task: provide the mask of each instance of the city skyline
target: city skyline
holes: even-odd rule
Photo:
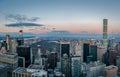
[[[101,0],[73,0],[50,0],[52,1],[46,0],[21,0],[19,1],[15,0],[9,1],[11,0],[1,0],[0,3],[0,32],[18,32],[21,28],[25,32],[40,33],[49,32],[53,30],[65,30],[74,33],[88,32],[89,33],[102,33],[103,25],[102,21],[103,21],[104,17],[108,19],[108,33],[120,33],[119,29],[120,21],[119,23],[120,18],[120,14],[119,7],[120,7],[119,3],[120,1],[116,0],[105,0],[107,1]],[[16,28],[13,28],[14,27]]]

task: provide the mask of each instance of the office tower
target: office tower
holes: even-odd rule
[[[72,56],[71,59],[71,69],[72,77],[80,77],[81,71],[81,62],[80,58],[82,57],[78,56]]]
[[[92,61],[97,61],[97,46],[95,45],[90,45],[89,55],[92,56]]]
[[[103,62],[107,65],[109,65],[108,59],[109,57],[108,44],[108,40],[107,31],[108,19],[103,19],[103,38],[102,47],[100,48],[105,48],[105,53],[103,55]]]
[[[109,50],[109,55],[108,62],[109,60],[109,65],[116,65],[116,57],[119,56],[120,56],[120,52],[118,52],[115,50]]]
[[[4,52],[5,53],[0,53],[0,62],[8,64],[11,66],[12,66],[10,70],[15,69],[17,67],[18,61],[18,55],[16,53]]]
[[[42,56],[41,50],[41,46],[38,46],[37,54],[36,55],[34,64],[41,65],[42,67],[42,59],[41,54]]]
[[[2,51],[7,51],[7,45],[6,41],[3,41],[1,45],[1,46],[4,50]]]
[[[48,64],[48,60],[47,62],[48,58],[44,57],[42,59],[42,65],[43,65],[45,70],[47,70],[49,65]]]
[[[7,46],[7,50],[10,50],[11,48],[11,44],[10,35],[6,35],[6,40]]]
[[[0,64],[0,77],[7,77],[7,72],[8,68],[7,70],[7,64],[1,63]]]
[[[116,65],[118,68],[118,75],[120,75],[120,56],[117,56],[116,59]]]
[[[107,28],[108,24],[108,19],[103,19],[103,44],[106,48],[108,44],[107,42],[108,42]]]
[[[27,68],[21,67],[19,67],[12,72],[12,77],[49,77],[47,75],[47,71],[44,70],[40,67],[42,66],[36,65],[31,65]]]
[[[53,52],[50,53],[50,66],[48,66],[52,69],[56,69],[55,68],[57,65],[57,53],[53,51]]]
[[[14,38],[12,44],[11,51],[14,53],[16,53],[16,49],[18,45],[17,40],[17,38]]]
[[[117,46],[115,38],[113,36],[111,40],[111,45],[112,49],[115,49],[116,44]]]
[[[60,42],[60,48],[61,62],[61,71],[64,75],[65,73],[65,77],[70,77],[70,68],[71,70],[70,65],[70,42]]]
[[[25,67],[28,67],[32,62],[32,52],[30,47],[26,47],[18,46],[17,49],[18,56],[26,58],[25,59]],[[22,63],[18,62],[20,65],[24,65]]]
[[[21,67],[25,67],[25,58],[24,57],[20,57],[19,55],[18,60],[18,66]]]
[[[79,77],[86,77],[87,76],[88,68],[87,64],[85,63],[81,63],[81,76]]]
[[[119,42],[116,46],[116,49],[119,53],[120,51],[120,44]]]
[[[87,63],[93,62],[93,56],[89,55],[88,57],[87,55]]]
[[[105,68],[104,72],[105,70],[105,77],[110,77],[117,76],[118,72],[118,67],[111,65],[106,67]]]
[[[24,44],[23,31],[24,30],[20,30],[19,32],[19,36],[17,42],[18,42],[18,46],[23,46]]]
[[[119,69],[120,67],[120,56],[117,56],[116,59],[116,65]]]
[[[71,50],[70,48],[71,52],[71,56],[72,55],[76,54],[75,50],[77,43],[76,42],[78,41],[74,40],[76,41],[72,40],[70,42],[71,47],[70,45]]]
[[[5,47],[1,47],[0,52],[6,52],[6,48]]]
[[[70,55],[70,42],[61,42],[60,46],[61,50],[60,48],[61,52],[60,51],[61,55],[61,59],[65,53],[66,54],[67,54],[69,59]]]
[[[87,77],[93,77],[104,76],[104,69],[106,66],[104,63],[100,62],[91,62],[93,63],[89,63],[87,66],[88,68]]]
[[[82,49],[83,51],[82,47],[82,43],[81,42],[77,42],[73,47],[73,50],[74,54],[73,55],[81,56],[82,58],[83,53]]]
[[[3,52],[5,53],[0,53],[0,62],[3,63],[5,64],[3,65],[7,64],[7,77],[12,77],[12,71],[18,67],[18,55],[15,53],[7,52]]]
[[[101,61],[102,63],[103,55],[105,54],[106,50],[105,48],[97,47],[97,60]]]
[[[65,77],[71,77],[70,70],[71,70],[70,65],[70,59],[69,59],[67,54],[63,54],[63,56],[61,62],[61,71],[64,75],[65,73]]]
[[[83,46],[83,62],[87,62],[87,56],[89,56],[89,43],[84,43]]]
[[[109,40],[108,43],[108,48],[111,49],[115,50],[116,48],[116,42],[115,38],[111,37],[113,38]]]
[[[106,64],[108,66],[110,62],[109,61],[109,51],[107,50],[108,51],[104,53],[103,56],[102,62]],[[105,50],[106,50],[106,49],[105,48]]]
[[[78,40],[72,40],[71,43],[71,49],[70,49],[72,54],[70,55],[81,56],[81,61],[83,61],[83,45],[82,41]]]

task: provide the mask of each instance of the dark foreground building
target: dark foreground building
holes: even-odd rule
[[[25,67],[27,67],[31,64],[32,60],[32,59],[31,55],[32,57],[31,48],[29,47],[18,46],[17,48],[17,52],[19,57],[24,57],[25,59]],[[19,66],[23,65],[20,60],[18,63],[19,65],[17,66]]]

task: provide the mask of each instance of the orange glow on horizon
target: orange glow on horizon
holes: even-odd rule
[[[63,30],[68,31],[74,33],[85,33],[83,32],[88,33],[97,33],[102,34],[102,30],[103,32],[102,27],[103,29],[102,23],[101,25],[93,24],[80,24],[82,25],[78,24],[61,24],[63,25],[58,25],[51,27],[53,26],[44,26],[48,29],[42,29],[44,30],[39,29],[42,27],[24,27],[22,28],[18,27],[14,28],[10,27],[0,26],[0,32],[17,32],[21,29],[25,32],[36,33],[34,34],[43,33],[49,32],[53,30],[52,28],[55,28],[55,30]],[[120,31],[118,27],[113,27],[115,26],[108,25],[108,33],[120,33]]]

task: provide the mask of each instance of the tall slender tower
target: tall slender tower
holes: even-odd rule
[[[108,35],[107,37],[107,31],[108,19],[103,19],[103,44],[106,48],[107,46],[108,42],[107,44],[108,38],[107,40]]]
[[[7,49],[8,51],[10,48],[10,35],[7,34],[6,37]]]
[[[23,31],[24,30],[20,30],[19,32],[18,45],[19,46],[23,46],[24,44]]]
[[[23,38],[23,30],[20,30],[19,33],[19,37],[22,38]]]

